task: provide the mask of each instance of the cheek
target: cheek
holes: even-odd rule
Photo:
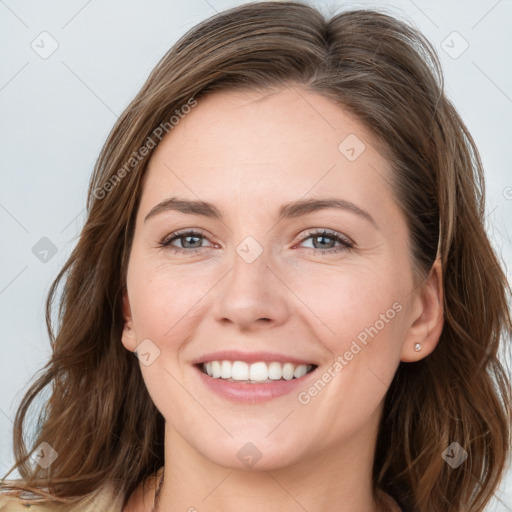
[[[383,343],[378,346],[370,347],[370,341],[374,339],[388,339],[388,345],[399,341],[400,324],[397,320],[403,308],[401,302],[405,287],[393,273],[382,269],[347,264],[339,268],[312,266],[307,269],[303,268],[301,272],[294,277],[290,274],[291,287],[306,307],[296,307],[296,312],[301,311],[310,326],[315,326],[315,336],[333,353],[338,354],[350,349],[352,341],[357,340],[361,345],[379,352],[384,348]]]
[[[353,266],[340,271],[326,270],[302,274],[302,278],[295,282],[297,293],[311,309],[301,308],[307,319],[303,324],[313,327],[312,339],[321,343],[331,354],[331,360],[326,362],[313,388],[301,389],[297,399],[311,412],[318,407],[323,410],[322,404],[333,405],[331,421],[341,429],[354,425],[371,413],[383,398],[399,364],[401,344],[404,334],[403,318],[406,313],[402,302],[406,285],[391,272]]]
[[[149,337],[161,346],[167,340],[177,339],[177,333],[181,332],[184,326],[193,321],[197,322],[197,315],[201,302],[213,285],[214,281],[209,273],[199,267],[195,270],[179,266],[162,264],[154,268],[146,268],[142,265],[133,267],[133,271],[128,281],[130,297],[130,303],[138,337]]]
[[[194,408],[190,396],[181,384],[186,382],[187,368],[180,360],[180,354],[189,341],[194,338],[193,334],[204,317],[203,299],[212,285],[206,274],[192,271],[184,266],[163,264],[154,266],[145,263],[143,258],[138,260],[134,259],[134,264],[129,268],[128,283],[130,302],[138,344],[149,339],[155,347],[149,349],[157,355],[148,366],[141,360],[140,367],[142,375],[151,398],[165,418],[172,418],[176,407],[185,412],[180,421],[188,422],[197,412]],[[187,429],[193,429],[193,424],[187,424]]]
[[[313,437],[325,438],[325,424],[329,424],[336,435],[349,437],[362,428],[379,409],[399,364],[401,341],[403,337],[403,316],[406,310],[398,299],[400,295],[392,283],[385,283],[381,280],[376,290],[375,281],[355,280],[347,279],[342,282],[345,287],[323,299],[319,298],[315,304],[315,314],[322,319],[324,325],[316,331],[315,336],[332,355],[331,360],[326,363],[310,386],[298,390],[296,401]]]

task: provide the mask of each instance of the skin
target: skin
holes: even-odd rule
[[[131,352],[147,337],[161,352],[149,366],[139,365],[151,397],[165,419],[165,477],[157,509],[173,511],[252,512],[264,509],[273,512],[340,510],[353,512],[381,510],[372,493],[371,473],[378,427],[386,392],[400,362],[417,361],[434,351],[442,329],[442,285],[439,259],[419,286],[414,284],[406,221],[388,186],[392,166],[378,152],[372,137],[359,121],[326,97],[292,87],[263,93],[222,91],[207,96],[163,139],[151,158],[143,186],[129,262],[124,309],[126,323],[121,342]],[[308,404],[299,403],[296,392],[259,404],[235,403],[210,392],[190,365],[192,360],[210,351],[231,348],[270,351],[294,355],[316,363],[319,378],[332,366],[336,355],[345,353],[355,338],[397,302],[403,307]],[[328,196],[353,202],[372,216],[376,225],[350,211],[326,209],[277,223],[278,208],[284,203],[305,198]],[[169,210],[143,221],[154,205],[171,196],[212,202],[222,211],[224,221]],[[354,248],[332,253],[343,245],[328,237],[323,247],[315,236],[303,240],[313,228],[340,232],[355,243]],[[172,245],[190,252],[175,254],[172,248],[157,245],[176,230],[195,229],[203,230],[203,239],[175,239]],[[264,248],[262,254],[250,264],[238,255],[235,248],[250,235]],[[365,150],[352,162],[337,147],[351,133],[365,143]],[[144,496],[140,487],[132,496],[125,511],[151,511],[154,487]],[[263,456],[252,468],[246,467],[236,455],[249,440]],[[419,353],[413,349],[417,342],[423,347]]]

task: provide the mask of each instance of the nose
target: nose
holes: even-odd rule
[[[249,263],[237,254],[234,255],[232,268],[216,288],[216,296],[213,302],[214,318],[218,321],[227,325],[231,324],[241,331],[248,331],[266,328],[272,328],[283,324],[289,316],[290,308],[287,298],[290,294],[283,280],[273,268],[265,251],[256,260]]]

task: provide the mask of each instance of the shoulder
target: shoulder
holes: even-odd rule
[[[0,492],[0,512],[98,512],[98,510],[108,510],[114,512],[122,512],[122,506],[119,500],[114,496],[113,488],[110,484],[93,493],[81,503],[73,505],[45,503],[36,503],[26,499]]]

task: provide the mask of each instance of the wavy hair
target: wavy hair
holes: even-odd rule
[[[458,113],[445,94],[441,67],[435,49],[415,27],[379,9],[352,9],[326,17],[317,8],[298,2],[255,2],[230,9],[207,19],[187,32],[160,60],[135,98],[118,119],[100,152],[89,186],[86,220],[75,249],[52,285],[47,301],[46,319],[53,354],[23,398],[16,413],[13,434],[15,465],[22,479],[1,482],[4,489],[31,492],[53,502],[76,503],[111,480],[125,502],[137,486],[164,464],[164,420],[149,396],[137,360],[120,342],[123,325],[122,302],[128,259],[144,173],[153,148],[160,141],[159,133],[173,129],[170,120],[204,95],[217,90],[262,90],[295,86],[325,96],[356,117],[374,137],[393,169],[393,191],[409,226],[411,261],[418,280],[427,276],[437,256],[442,260],[444,291],[444,327],[435,352],[416,363],[400,363],[386,397],[378,436],[373,472],[374,486],[390,493],[403,508],[415,512],[482,512],[496,490],[508,461],[512,421],[510,379],[498,357],[500,345],[511,338],[512,326],[508,302],[511,291],[500,261],[485,232],[485,197],[483,167],[476,145]],[[31,454],[44,441],[58,450],[59,456],[47,470],[27,462]],[[51,392],[40,408],[36,431],[26,446],[23,430],[31,407],[49,386]],[[443,461],[442,452],[455,440],[468,452],[467,462],[455,470]],[[60,290],[57,320],[52,323],[52,310]]]

